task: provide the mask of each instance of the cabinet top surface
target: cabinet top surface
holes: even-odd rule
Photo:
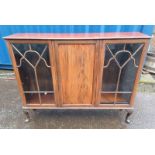
[[[151,37],[142,33],[138,32],[115,32],[113,33],[20,33],[14,34],[4,37],[4,39],[23,39],[44,40],[60,40],[75,39],[73,40],[79,39],[83,39],[81,40],[88,39],[144,39],[151,38]]]

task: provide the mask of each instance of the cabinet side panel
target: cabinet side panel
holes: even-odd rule
[[[131,97],[130,104],[132,106],[134,106],[134,101],[138,87],[138,85],[139,81],[143,66],[145,57],[146,55],[149,44],[149,40],[145,40],[144,43],[145,44],[143,49],[140,61],[138,69],[135,80],[134,85],[133,92]]]
[[[17,67],[15,66],[17,66],[15,58],[13,52],[13,50],[9,41],[6,41],[7,46],[10,54],[13,66],[13,67],[15,74],[16,78],[19,91],[22,101],[23,106],[26,106],[26,99],[24,95],[23,89],[21,81],[19,74],[19,71]]]

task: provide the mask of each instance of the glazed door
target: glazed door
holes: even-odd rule
[[[94,67],[95,57],[96,45],[96,41],[59,41],[55,43],[57,58],[58,69],[59,85],[60,94],[61,102],[61,106],[66,106],[83,105],[87,105],[89,106],[93,104],[93,98],[94,92],[93,94],[94,80]]]
[[[136,90],[135,89],[138,83],[139,78],[142,67],[144,56],[146,50],[144,50],[145,44],[145,40],[116,40],[114,41],[103,41],[101,52],[101,60],[102,64],[101,73],[102,73],[101,78],[101,84],[99,100],[100,101],[100,105],[104,106],[107,105],[112,105],[125,106],[129,105],[134,104],[130,102],[134,95]]]
[[[16,73],[18,84],[22,93],[22,99],[24,103],[24,106],[43,106],[45,107],[56,106],[56,98],[55,94],[56,90],[55,79],[55,70],[53,54],[50,51],[49,45],[48,42],[30,41],[12,41],[14,42],[10,43],[12,51],[11,53],[14,67]]]

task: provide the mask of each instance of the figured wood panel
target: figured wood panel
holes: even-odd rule
[[[58,45],[58,62],[59,66],[61,91],[62,103],[65,104],[73,104],[71,105],[78,104],[91,104],[92,102],[93,88],[93,76],[94,62],[95,48],[95,44],[67,44],[63,43]]]

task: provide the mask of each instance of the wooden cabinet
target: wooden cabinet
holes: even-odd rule
[[[133,109],[135,95],[145,55],[147,51],[148,43],[150,37],[141,33],[95,33],[91,34],[16,34],[5,37],[12,61],[18,84],[20,94],[22,99],[23,109],[92,109]],[[128,112],[127,117],[131,114]]]

